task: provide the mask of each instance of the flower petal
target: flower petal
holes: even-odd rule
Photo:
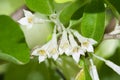
[[[18,21],[21,25],[29,25],[28,21],[26,17],[22,18]]]
[[[29,29],[31,29],[33,25],[33,23],[29,23],[27,18],[25,17],[23,18],[22,18],[17,22],[20,23],[20,24],[25,26]]]
[[[30,24],[26,27],[29,29],[31,29],[33,26],[33,24]]]
[[[25,17],[33,16],[33,15],[30,11],[23,9],[23,10]]]
[[[91,65],[90,69],[90,73],[92,80],[99,80],[98,72],[97,71],[96,67],[93,63],[92,59],[90,59],[90,63]]]
[[[43,62],[43,60],[44,62],[47,57],[45,56],[39,56],[39,63]]]
[[[105,64],[115,71],[116,73],[120,75],[120,66],[119,66],[112,62],[108,60],[107,61],[106,59]]]
[[[62,36],[59,47],[59,51],[61,55],[65,52],[66,55],[68,55],[66,53],[69,53],[70,47],[70,46],[67,36],[67,32],[68,31],[64,30]]]
[[[85,52],[81,47],[78,52],[79,53],[81,54],[79,55],[85,55]]]
[[[94,40],[90,38],[88,40],[92,45],[97,44],[97,41]]]
[[[69,39],[71,47],[73,47],[78,46],[78,45],[73,36],[69,31]]]
[[[49,58],[53,58],[55,61],[57,59],[59,55],[58,52],[58,46],[57,42],[56,29],[56,25],[54,28],[54,32],[52,38],[49,43],[50,43],[48,49],[47,48],[48,52],[48,56]]]
[[[72,30],[70,31],[72,31],[74,35],[79,41],[80,42],[84,41],[84,37],[81,35],[80,34],[78,31],[70,29]]]
[[[48,53],[48,57],[50,58],[55,55],[57,54],[58,56],[58,52],[56,47],[54,46],[55,47],[51,46],[47,49]],[[50,45],[52,45],[51,43]]]
[[[39,48],[35,49],[34,49],[31,54],[31,55],[38,56],[40,55],[38,54]]]
[[[94,49],[92,45],[90,43],[89,45],[86,50],[88,51],[86,52],[94,52]]]
[[[112,69],[118,74],[120,75],[120,66],[119,66],[112,62],[108,60],[105,60],[105,59],[94,54],[92,54],[93,56],[100,60],[105,62],[106,65]]]
[[[51,57],[55,60],[57,60],[57,59],[59,55],[57,54],[55,54]]]
[[[73,53],[72,56],[76,63],[78,63],[80,59],[80,54],[78,53]]]
[[[45,56],[49,53],[45,50],[48,48],[49,44],[49,42],[47,43],[41,47],[38,47],[33,50],[31,54],[32,55],[38,56],[42,55],[46,55]]]

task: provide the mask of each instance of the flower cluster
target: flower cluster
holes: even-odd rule
[[[96,41],[90,38],[86,38],[81,35],[80,34],[80,33],[75,30],[69,28],[65,28],[62,23],[61,24],[56,14],[54,14],[50,15],[50,19],[48,20],[40,19],[35,16],[35,15],[28,11],[24,10],[23,10],[25,15],[26,16],[18,21],[21,25],[24,25],[28,27],[29,30],[32,26],[32,25],[37,23],[37,24],[45,22],[53,22],[55,26],[54,25],[54,30],[52,35],[52,39],[44,45],[41,47],[37,48],[33,50],[31,55],[38,56],[39,56],[39,62],[45,61],[48,58],[52,58],[56,61],[59,56],[59,55],[66,54],[68,56],[72,56],[74,60],[78,63],[80,59],[80,55],[85,55],[86,52],[94,52],[93,47],[93,45],[97,43]],[[59,38],[60,40],[57,39]]]
[[[64,26],[59,20],[58,16],[55,14],[53,14],[49,16],[49,20],[41,19],[35,16],[35,15],[28,11],[24,10],[23,10],[25,15],[26,16],[18,21],[21,25],[25,25],[29,30],[32,26],[33,28],[33,24],[39,24],[47,22],[51,22],[54,23],[54,28],[51,40],[49,41],[44,45],[40,47],[35,48],[32,52],[31,55],[36,56],[40,57],[39,58],[39,62],[43,62],[44,61],[48,58],[53,58],[51,59],[56,60],[60,57],[59,56],[64,54],[68,56],[72,56],[72,57],[75,61],[77,63],[79,62],[80,58],[81,55],[85,56],[85,53],[91,53],[89,54],[96,58],[100,60],[105,62],[105,64],[115,71],[117,73],[120,75],[120,66],[118,66],[112,62],[108,60],[105,60],[105,59],[94,54],[93,55],[94,51],[93,45],[97,43],[96,41],[91,38],[88,38],[84,37],[76,30],[71,29],[70,26],[67,28],[64,27]],[[92,58],[90,57],[89,56],[90,60],[89,58],[90,67],[89,70],[92,80],[99,80],[99,78],[96,67],[93,62]]]
[[[77,63],[78,63],[80,58],[80,55],[85,55],[85,52],[91,52],[95,51],[93,49],[93,45],[97,43],[97,42],[92,39],[88,38],[86,38],[82,36],[75,30],[69,29],[71,30],[67,29],[63,30],[62,35],[60,37],[60,42],[57,42],[56,26],[55,25],[54,31],[52,37],[52,39],[44,45],[41,47],[34,50],[33,49],[32,55],[39,56],[39,62],[41,62],[45,60],[47,58],[53,58],[55,60],[57,59],[59,55],[66,54],[68,56],[70,56],[70,54]],[[76,37],[78,40],[78,42],[76,41],[74,37]],[[80,44],[80,45],[78,44],[79,42]]]

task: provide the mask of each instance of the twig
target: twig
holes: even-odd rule
[[[111,39],[120,39],[120,34],[105,34],[104,36],[104,40]]]
[[[12,14],[11,15],[12,19],[16,21],[20,19],[22,16],[23,18],[23,9],[29,9],[24,5],[21,7],[16,11]]]
[[[116,24],[116,19],[113,17],[109,22],[107,26],[106,25],[105,34],[112,32],[115,28]]]

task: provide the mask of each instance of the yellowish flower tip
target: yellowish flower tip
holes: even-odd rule
[[[33,22],[33,18],[32,17],[28,17],[28,22],[31,23]]]
[[[43,45],[44,46],[40,48],[39,47],[38,52],[34,51],[33,55],[39,56],[39,62],[43,61],[48,58],[53,58],[55,60],[60,56],[58,55],[62,55],[64,53],[68,56],[70,56],[70,54],[75,61],[77,64],[80,60],[80,56],[82,55],[85,55],[85,52],[94,52],[93,45],[95,42],[93,39],[83,37],[78,33],[77,32],[73,35],[71,31],[65,29],[63,30],[60,42],[60,44],[58,45],[56,33],[56,27],[55,25],[52,38],[47,44]],[[77,37],[79,41],[81,44],[82,45],[78,45],[78,42],[73,38],[76,37]],[[36,54],[37,53],[39,54]]]
[[[69,47],[69,43],[65,42],[63,42],[65,43],[61,45],[60,48],[65,49]]]
[[[82,44],[87,47],[89,44],[89,42],[87,41],[83,42]]]
[[[50,52],[51,54],[55,54],[57,51],[56,47],[55,49],[54,47]]]
[[[79,47],[75,46],[77,47],[73,47],[75,48],[71,51],[74,53],[78,52],[79,51]]]
[[[61,41],[60,40],[59,50],[60,54],[64,54],[63,53],[67,54],[70,49],[70,46],[67,34],[67,31],[65,29],[62,34]]]
[[[18,22],[19,23],[22,25],[23,25],[30,29],[31,28],[32,28],[34,20],[32,19],[34,19],[34,15],[29,11],[25,10],[23,10],[25,17],[21,18]]]
[[[24,14],[24,17],[19,20],[18,19],[18,23],[21,23],[19,24],[25,26],[29,29],[31,29],[32,28],[34,24],[41,24],[47,22],[52,22],[50,20],[46,20],[38,17],[37,15],[33,14],[31,14],[33,13],[27,10],[23,10]]]
[[[44,54],[45,56],[46,52],[45,50],[42,50],[38,51],[38,54],[43,56]]]

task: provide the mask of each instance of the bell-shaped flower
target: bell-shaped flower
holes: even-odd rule
[[[59,53],[61,56],[64,52],[67,56],[68,54],[70,49],[70,45],[68,40],[67,31],[65,29],[62,34],[62,35],[59,47]]]
[[[78,63],[80,59],[80,55],[84,55],[84,52],[81,48],[77,43],[74,38],[72,34],[69,32],[69,39],[71,47],[70,51],[70,55],[72,55],[73,59]]]
[[[55,26],[54,31],[54,32],[51,40],[49,46],[47,50],[48,52],[48,56],[49,58],[53,58],[55,61],[57,59],[59,55],[58,50],[58,46],[57,41],[56,30],[55,32],[56,28]]]
[[[25,26],[29,29],[31,29],[34,24],[39,24],[47,22],[52,22],[50,20],[46,20],[41,18],[38,16],[33,14],[29,11],[25,10],[23,10],[25,17],[21,18],[18,22],[22,25]]]
[[[90,61],[90,73],[92,80],[100,80],[98,74],[96,66],[93,64],[93,60],[91,58]]]
[[[58,47],[57,43],[56,30],[55,32],[56,28],[54,28],[54,32],[51,40],[40,48],[38,48],[34,49],[31,55],[38,56],[39,56],[39,62],[41,62],[45,60],[47,58],[53,58],[55,61],[57,59],[59,55],[58,52]]]
[[[29,27],[27,28],[32,28],[32,27],[34,20],[34,16],[30,11],[24,10],[23,10],[25,17],[21,18],[18,22],[22,25]]]
[[[39,62],[39,63],[45,61],[45,60],[47,57],[48,53],[47,49],[49,46],[49,42],[41,47],[37,48],[33,50],[31,55],[35,56],[39,56],[39,60],[38,58]]]
[[[94,50],[93,45],[97,43],[96,41],[90,38],[84,38],[81,42],[81,47],[88,52],[94,52]]]
[[[108,60],[107,61],[106,59],[105,64],[112,69],[118,74],[120,75],[120,66],[119,66],[112,62]]]
[[[120,66],[119,66],[112,62],[103,58],[98,56],[94,54],[92,54],[93,56],[102,61],[105,62],[106,65],[112,69],[118,74],[120,75]]]
[[[94,52],[94,50],[93,45],[97,43],[96,41],[91,38],[86,38],[80,35],[79,32],[78,32],[74,30],[72,30],[73,34],[77,37],[78,40],[81,44],[82,49],[83,49],[88,52]]]

